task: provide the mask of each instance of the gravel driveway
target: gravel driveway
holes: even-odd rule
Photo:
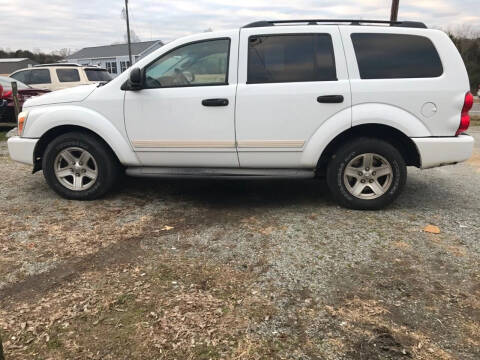
[[[477,138],[475,155],[468,163],[423,171],[411,168],[405,191],[392,207],[378,212],[349,211],[335,205],[322,181],[248,181],[127,179],[118,190],[101,201],[77,202],[61,199],[48,189],[41,173],[30,175],[31,168],[14,163],[8,157],[5,142],[0,142],[0,325],[7,359],[378,359],[480,359],[480,127],[469,131]],[[426,225],[438,226],[439,235],[424,231]]]

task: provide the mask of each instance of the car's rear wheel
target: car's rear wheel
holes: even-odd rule
[[[47,147],[43,156],[42,165],[44,175],[47,182],[51,188],[61,196],[69,199],[84,200],[92,200],[100,197],[110,190],[119,174],[119,167],[118,162],[111,150],[97,138],[89,134],[78,132],[72,132],[60,136],[52,141]]]
[[[327,183],[333,195],[340,204],[348,208],[373,210],[382,208],[393,202],[401,192],[405,184],[407,173],[405,162],[402,156],[394,146],[384,141],[371,138],[360,138],[339,148],[330,161],[327,170]]]

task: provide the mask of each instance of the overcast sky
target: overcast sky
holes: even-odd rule
[[[238,27],[253,21],[265,19],[312,18],[344,18],[389,19],[391,0],[216,0],[129,0],[129,4],[132,28],[141,40],[160,39],[167,42],[184,35],[203,31],[209,28],[216,30]],[[22,49],[50,51],[63,48],[78,49],[88,46],[103,45],[122,41],[125,33],[125,24],[121,16],[124,0],[0,0],[0,48],[13,50]],[[425,21],[429,26],[450,29],[469,26],[480,30],[480,0],[400,0],[400,19]]]

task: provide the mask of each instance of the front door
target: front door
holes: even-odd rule
[[[127,91],[125,97],[125,117],[127,133],[133,147],[144,166],[211,167],[239,167],[235,143],[234,119],[238,41],[238,32],[226,32],[224,37],[190,42],[172,48],[144,68],[144,88],[136,91]]]
[[[340,34],[338,26],[307,26],[302,27],[274,26],[266,28],[247,28],[241,30],[239,73],[236,110],[236,124],[239,160],[241,167],[279,168],[312,168],[316,164],[305,162],[302,157],[304,149],[314,134],[333,116],[348,128],[351,122],[350,108],[351,104],[350,87]]]

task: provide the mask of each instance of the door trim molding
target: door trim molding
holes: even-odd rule
[[[135,148],[234,148],[238,145],[238,148],[294,148],[299,149],[303,148],[305,141],[299,140],[246,140],[237,142],[229,141],[212,141],[208,140],[202,141],[172,141],[150,140],[135,140],[131,142]]]
[[[148,140],[135,140],[131,142],[135,148],[235,148],[236,144],[232,141],[170,141]]]
[[[246,140],[238,142],[238,147],[241,148],[302,148],[305,142],[301,140]]]

